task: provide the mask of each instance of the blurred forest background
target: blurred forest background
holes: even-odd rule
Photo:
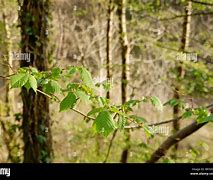
[[[156,96],[164,103],[173,98],[184,103],[187,108],[206,106],[213,103],[213,0],[49,0],[25,0],[21,1],[11,0],[0,0],[0,76],[9,75],[19,68],[21,62],[13,59],[10,55],[15,52],[20,52],[24,37],[23,32],[24,21],[20,19],[24,17],[23,9],[32,6],[36,12],[43,11],[48,7],[49,14],[46,18],[50,27],[44,31],[48,37],[48,42],[45,47],[47,52],[48,70],[56,67],[65,68],[69,66],[85,66],[91,73],[94,81],[99,88],[99,96],[106,96],[114,103],[124,103],[130,99],[139,99],[144,96]],[[194,119],[190,118],[163,124],[156,127],[155,137],[147,137],[143,130],[139,128],[131,128],[117,132],[106,137],[94,133],[90,122],[85,121],[81,114],[72,111],[60,112],[58,103],[50,100],[49,105],[50,111],[53,157],[52,162],[131,162],[135,163],[148,161],[155,150],[172,134],[191,123]],[[22,124],[23,120],[23,103],[20,89],[10,89],[10,85],[4,78],[0,78],[0,162],[24,162],[24,145]],[[163,157],[158,161],[163,163],[186,162],[192,163],[197,162],[213,162],[213,124],[210,123],[177,144]],[[163,111],[159,111],[150,104],[142,104],[133,108],[134,114],[145,118],[150,124],[176,118],[184,111],[178,106],[164,106]],[[79,110],[86,114],[92,108],[94,104],[82,102],[78,106]],[[42,9],[32,3],[49,3]],[[29,26],[28,32],[35,26]],[[25,16],[29,15],[26,10]],[[99,85],[104,84],[105,88]],[[63,80],[59,84],[64,84]]]

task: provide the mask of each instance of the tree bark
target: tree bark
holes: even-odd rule
[[[36,94],[31,90],[29,92],[23,87],[21,93],[23,104],[23,124],[24,148],[24,163],[33,163],[50,162],[52,157],[52,141],[50,125],[49,105],[49,101],[47,97],[40,93]],[[29,62],[22,60],[20,64],[22,68],[31,66],[35,67],[40,71],[46,71],[48,68],[48,56],[47,52],[48,32],[49,1],[50,0],[24,0],[21,9],[20,17],[21,25],[21,49],[22,53],[30,53],[31,58]],[[42,91],[41,87],[38,88]]]
[[[4,1],[1,1],[2,7],[3,5],[2,15],[3,19],[4,27],[6,38],[6,59],[5,59],[8,66],[7,67],[7,74],[8,76],[12,74],[12,68],[13,64],[12,62],[13,60],[11,54],[12,50],[11,33],[10,25],[8,21],[5,8],[5,4]],[[7,116],[12,116],[12,112],[13,113],[15,108],[14,107],[14,91],[10,89],[10,85],[8,81],[6,84],[6,93],[5,100],[7,107],[6,112]]]
[[[180,52],[186,52],[189,45],[190,35],[190,30],[191,18],[192,8],[192,4],[191,0],[188,0],[185,9],[185,14],[186,14],[184,18],[183,27],[181,42],[180,48]],[[179,62],[178,63],[178,77],[176,78],[184,78],[184,76],[185,72],[181,61]],[[181,96],[180,92],[180,88],[177,86],[176,85],[174,92],[174,98],[178,100],[179,100]],[[180,110],[179,105],[175,105],[173,111],[174,118],[176,118],[179,116],[180,112]],[[174,132],[177,132],[180,128],[180,122],[178,121],[174,121],[173,126]],[[175,154],[178,148],[178,144],[176,144],[174,150],[174,152]]]
[[[126,0],[119,0],[118,5],[118,9],[119,27],[120,40],[121,48],[122,68],[121,81],[121,94],[122,104],[124,104],[129,99],[128,86],[127,86],[129,79],[129,52],[130,54],[128,39],[127,35],[126,18]],[[123,151],[122,153],[120,162],[125,163],[127,162],[129,153],[130,145],[129,140],[130,142],[130,131],[128,130],[126,130],[125,134],[125,138],[126,146]]]
[[[111,55],[112,51],[111,45],[112,33],[112,29],[113,13],[113,0],[109,0],[108,9],[108,14],[107,25],[107,29],[106,40],[107,38],[106,47],[106,56],[107,72],[107,80],[110,81],[112,77],[112,72],[111,74],[112,68],[111,70],[112,58],[112,53]],[[106,97],[107,97],[109,100],[111,96],[110,95],[110,89],[107,93]]]

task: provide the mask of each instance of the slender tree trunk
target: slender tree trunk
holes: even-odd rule
[[[8,62],[4,62],[8,64],[7,69],[7,75],[11,75],[12,73],[12,66],[13,66],[12,62],[13,60],[11,54],[12,50],[11,33],[10,24],[9,24],[5,10],[5,6],[4,1],[1,1],[3,8],[2,15],[4,24],[4,28],[6,36],[6,59],[4,59]],[[12,116],[12,114],[14,110],[14,91],[10,89],[10,85],[9,82],[7,82],[6,87],[6,93],[5,100],[7,107],[7,113],[6,111],[7,116]]]
[[[50,162],[52,157],[52,142],[50,126],[49,103],[48,98],[41,94],[40,93],[36,94],[31,90],[29,92],[23,87],[21,92],[23,104],[23,133],[25,146],[24,147],[24,163],[31,163]],[[49,0],[24,0],[21,9],[20,19],[21,23],[21,46],[22,53],[30,53],[30,62],[25,61],[21,60],[21,67],[25,67],[32,66],[36,67],[39,71],[43,71],[47,70],[48,66],[48,61],[47,46],[48,40],[47,36],[48,32]]]
[[[192,11],[192,4],[191,0],[188,0],[187,3],[185,11],[186,15],[184,18],[183,27],[182,36],[181,41],[180,52],[186,52],[189,44],[190,34],[191,15]],[[176,78],[184,78],[184,76],[185,72],[181,61],[179,62],[178,63],[178,77]],[[173,112],[174,118],[177,118],[179,116],[180,110],[179,106],[177,105],[175,106],[174,107]],[[174,98],[178,100],[181,96],[180,94],[180,90],[178,86],[176,86],[174,92]],[[178,121],[174,121],[173,126],[174,132],[178,131],[180,128],[180,122]],[[178,142],[175,146],[174,151],[175,154],[178,148]]]
[[[56,58],[57,60],[61,60],[62,56],[63,58],[63,52],[62,54],[63,49],[64,37],[64,20],[61,8],[58,10],[59,25],[60,35],[58,46],[57,49]]]
[[[129,64],[129,45],[127,36],[126,17],[126,0],[119,0],[118,5],[118,9],[119,25],[119,29],[121,48],[122,66],[121,85],[121,91],[122,99],[122,103],[124,103],[129,100],[128,86],[127,86],[129,78],[129,72],[128,68]],[[130,142],[129,144],[130,138],[130,132],[127,130],[125,133],[125,138],[126,146],[123,151],[122,153],[120,162],[125,163],[127,162],[128,158],[129,151],[130,147]]]
[[[12,68],[13,64],[12,62],[13,60],[11,54],[12,50],[11,31],[11,24],[8,20],[8,18],[6,12],[6,7],[4,1],[2,0],[1,3],[3,9],[2,10],[2,15],[4,26],[5,35],[6,47],[6,57],[4,60],[5,62],[3,63],[7,64],[6,69],[7,67],[6,72],[8,76],[12,74],[13,73]],[[10,89],[10,85],[9,82],[6,82],[5,102],[6,104],[6,116],[8,117],[12,117],[15,109],[14,104],[14,90],[12,89]],[[3,135],[4,141],[6,145],[8,152],[8,160],[10,160],[12,162],[17,162],[17,158],[12,151],[12,148],[14,148],[10,146],[10,142],[12,137],[8,131],[8,130],[5,125],[5,121],[1,121],[1,126],[3,131]]]
[[[107,28],[106,41],[107,39],[106,46],[106,56],[107,72],[107,80],[110,81],[112,77],[112,72],[111,74],[112,68],[111,70],[112,58],[112,51],[111,46],[112,34],[112,30],[113,14],[113,9],[114,5],[113,4],[113,0],[109,0],[108,9],[108,15],[107,24]],[[109,100],[111,96],[110,95],[110,89],[107,93],[106,97],[107,97]]]

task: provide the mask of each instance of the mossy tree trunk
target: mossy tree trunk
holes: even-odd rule
[[[37,163],[50,162],[52,157],[52,141],[50,125],[49,105],[49,101],[47,97],[39,93],[35,94],[31,89],[28,93],[25,88],[23,88],[21,93],[23,102],[23,123],[24,149],[24,163]],[[20,14],[21,32],[21,49],[22,53],[30,53],[30,62],[22,60],[20,64],[22,68],[31,66],[35,67],[40,71],[46,71],[48,68],[48,56],[47,52],[48,38],[48,34],[49,0],[24,0],[22,5]],[[42,90],[41,88],[38,89]]]

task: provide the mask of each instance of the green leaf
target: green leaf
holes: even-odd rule
[[[37,88],[37,81],[34,76],[30,75],[29,80],[29,84],[30,86],[34,91],[36,94]]]
[[[143,123],[147,122],[145,118],[134,115],[132,115],[129,117],[135,120],[133,121],[136,121],[138,123]]]
[[[207,122],[207,120],[206,122],[207,116],[203,114],[204,115],[199,115],[196,120],[198,124],[201,124]]]
[[[165,103],[164,102],[164,107],[166,105],[175,106],[179,104],[179,100],[175,99],[171,99]]]
[[[151,129],[152,128],[147,125],[147,124],[143,124],[143,128],[145,133],[148,138],[155,136],[154,135],[153,130]]]
[[[126,118],[123,116],[119,116],[118,122],[117,122],[119,130],[120,129],[124,129],[124,128],[126,124]]]
[[[85,68],[81,68],[80,71],[81,77],[83,82],[89,87],[94,89],[95,87],[94,83],[92,79],[92,77],[89,71],[88,72]]]
[[[107,80],[102,83],[103,87],[106,92],[110,91],[111,87],[111,82],[110,82]]]
[[[88,94],[87,96],[85,92],[81,91],[76,91],[75,94],[79,97],[81,101],[85,103],[89,103],[90,101],[89,102],[89,98]]]
[[[199,108],[198,108],[194,110],[194,114],[197,115],[197,119],[196,120],[198,124],[199,124],[207,122],[206,119],[209,115],[209,113],[208,109],[201,107]]]
[[[128,101],[122,106],[125,107],[129,109],[130,109],[140,103],[142,101],[136,100],[130,100]]]
[[[52,80],[48,80],[48,83],[47,84],[43,84],[44,91],[48,94],[58,93],[61,92],[61,88],[59,84],[58,85],[57,81]]]
[[[20,73],[15,75],[14,75],[10,77],[10,81],[12,89],[13,88],[17,88],[21,87],[25,85],[29,79],[30,74],[29,76],[29,74]]]
[[[52,69],[52,76],[55,80],[56,79],[60,78],[61,71],[60,68],[58,68],[56,67]]]
[[[113,131],[116,129],[116,126],[111,114],[110,113],[109,111],[102,111],[102,113],[101,111],[95,120],[94,124],[93,125],[94,129],[95,127],[96,132],[100,133],[101,134],[106,137]]]
[[[107,106],[109,103],[109,99],[102,97],[98,97],[97,99],[101,107],[102,106]]]
[[[87,115],[87,116],[91,116],[92,115],[100,112],[105,110],[105,108],[103,107],[98,107],[100,108],[95,108],[90,111]]]
[[[34,67],[30,67],[31,72],[34,73],[38,73],[38,70]]]
[[[71,92],[69,92],[67,96],[61,101],[60,106],[60,112],[62,111],[66,111],[65,110],[73,108],[75,105],[77,100],[75,95]]]
[[[206,117],[205,120],[207,122],[213,122],[213,115],[210,115]]]
[[[160,111],[164,110],[163,109],[163,106],[160,100],[158,100],[160,99],[155,96],[152,96],[150,99],[152,104]]]
[[[192,111],[187,111],[183,113],[182,117],[183,119],[191,117],[193,115]]]
[[[24,86],[27,90],[28,93],[31,87],[30,82],[29,84],[29,80]]]
[[[78,71],[78,68],[76,67],[70,67],[68,71],[69,74],[71,75]]]
[[[51,80],[51,84],[53,93],[59,93],[61,90],[61,88],[57,81]]]

